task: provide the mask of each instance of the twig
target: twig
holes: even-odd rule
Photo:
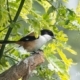
[[[10,56],[6,55],[3,56],[6,57],[10,58],[15,61],[20,62],[18,60]]]
[[[8,0],[7,1],[7,7],[8,15],[10,20],[9,21],[11,24],[12,20],[10,13],[9,7]]]
[[[5,53],[9,52],[9,51],[13,50],[13,47],[9,49],[4,52]]]

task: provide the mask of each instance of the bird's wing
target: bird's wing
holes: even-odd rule
[[[25,36],[18,41],[32,41],[38,39],[35,37],[35,33],[33,32],[30,33],[26,36]]]

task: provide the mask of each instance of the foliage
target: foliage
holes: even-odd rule
[[[20,4],[20,1],[22,0],[1,0],[0,3],[0,39],[2,39],[2,41],[8,32],[9,32],[7,39],[8,39],[9,36],[9,40],[17,40],[24,35],[25,35],[33,30],[37,33],[35,34],[38,35],[40,30],[46,28],[51,30],[55,33],[56,37],[56,40],[54,40],[50,43],[46,46],[48,47],[43,47],[44,51],[45,55],[44,53],[46,60],[55,68],[52,70],[50,70],[48,66],[47,68],[48,63],[47,65],[46,63],[46,67],[41,70],[38,67],[37,69],[39,78],[40,76],[44,79],[49,80],[57,80],[51,76],[55,75],[53,74],[55,73],[59,76],[61,80],[69,80],[69,74],[68,72],[69,68],[73,62],[72,59],[68,59],[65,54],[63,50],[66,50],[72,53],[72,54],[76,54],[76,52],[72,49],[70,45],[67,44],[68,38],[68,36],[61,30],[59,30],[60,27],[65,28],[69,30],[79,30],[80,28],[80,24],[79,26],[80,21],[80,17],[77,13],[79,9],[77,8],[76,14],[74,11],[67,8],[63,5],[63,1],[64,2],[68,0],[25,0],[24,5]],[[0,63],[0,72],[2,72],[7,69],[11,66],[19,61],[24,58],[30,56],[27,54],[20,54],[20,52],[17,48],[17,46],[12,44],[5,46],[3,45],[5,48],[6,49],[2,49],[4,47],[1,47],[1,51],[0,52],[1,54],[3,53]],[[57,58],[55,54],[57,54],[59,55],[61,59]],[[9,29],[11,29],[10,33],[9,30]],[[26,52],[21,52],[21,53],[25,53]],[[20,5],[22,5],[22,9],[21,7]],[[21,12],[20,10],[21,8]],[[3,51],[4,50],[4,54]],[[44,65],[43,66],[44,68]]]

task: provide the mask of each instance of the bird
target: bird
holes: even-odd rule
[[[44,29],[40,30],[40,35],[37,37],[36,37],[34,32],[29,33],[28,35],[23,37],[17,41],[7,41],[9,40],[5,41],[3,40],[4,41],[0,40],[0,44],[8,44],[15,43],[19,45],[20,46],[21,46],[26,50],[28,51],[26,52],[34,52],[38,50],[40,50],[41,47],[46,44],[50,41],[54,39],[55,39],[54,33],[50,30],[48,29]]]

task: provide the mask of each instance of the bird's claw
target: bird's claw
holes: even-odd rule
[[[40,54],[38,53],[43,52],[43,50],[39,49],[37,51],[33,51],[32,54]]]

